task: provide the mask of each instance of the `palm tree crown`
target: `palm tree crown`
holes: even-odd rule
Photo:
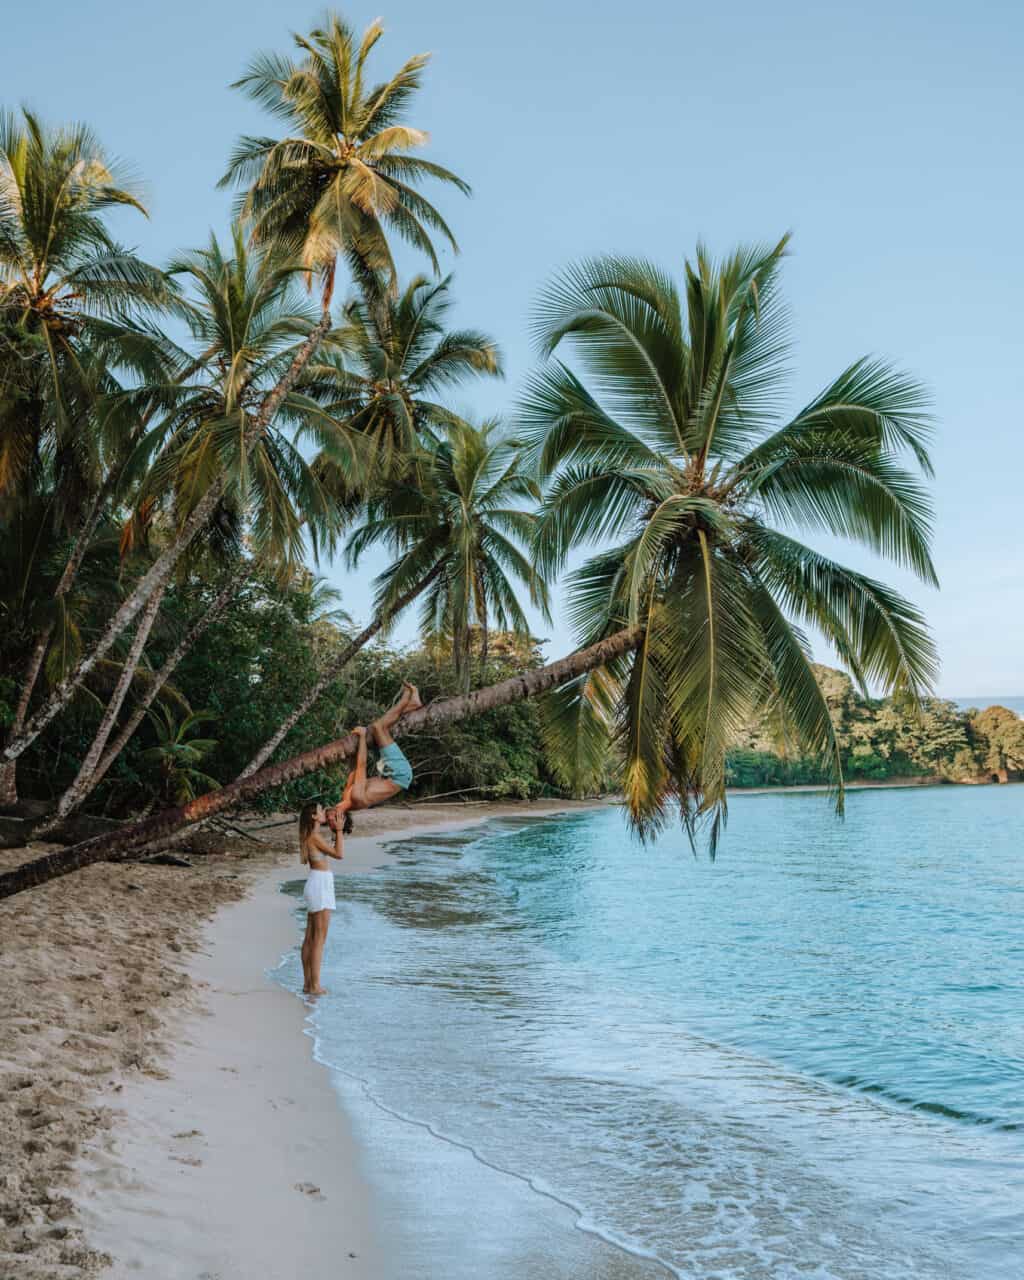
[[[415,471],[369,504],[365,522],[350,536],[346,554],[353,567],[371,546],[383,544],[397,557],[377,579],[376,613],[390,617],[396,601],[429,579],[421,610],[421,630],[425,638],[450,640],[457,677],[468,687],[472,626],[480,628],[482,659],[486,662],[488,630],[494,626],[529,637],[530,627],[515,586],[525,587],[532,602],[548,617],[548,599],[545,583],[524,553],[536,531],[536,516],[524,507],[534,506],[540,494],[534,481],[523,472],[518,443],[502,435],[498,423],[488,422],[477,428],[465,421],[451,426],[448,438],[430,446]]]
[[[140,305],[147,306],[165,295],[164,277],[112,240],[104,219],[109,210],[122,205],[146,212],[127,183],[118,178],[95,136],[82,124],[48,130],[32,112],[24,111],[20,119],[11,113],[0,113],[0,495],[14,492],[30,474],[44,468],[58,489],[57,517],[71,523],[85,497],[98,482],[103,440],[99,424],[84,421],[98,394],[111,388],[116,371],[153,372],[156,351],[128,317]]]
[[[161,386],[149,384],[134,394],[161,402],[165,410],[139,450],[139,463],[158,452],[141,485],[139,505],[144,515],[160,497],[172,496],[178,516],[187,515],[218,475],[227,474],[231,481],[211,524],[210,536],[235,540],[246,522],[254,550],[263,557],[300,563],[307,536],[315,552],[332,545],[341,525],[334,492],[327,490],[302,449],[307,443],[352,483],[360,471],[361,442],[323,407],[338,391],[330,365],[307,370],[284,398],[275,417],[250,453],[245,446],[247,426],[315,324],[315,311],[301,293],[298,268],[274,254],[250,248],[240,227],[235,225],[228,253],[213,235],[205,248],[185,254],[170,264],[169,272],[190,285],[177,307],[188,326],[196,355],[179,348],[174,359],[177,376]]]
[[[424,178],[436,179],[468,194],[469,187],[448,169],[410,153],[426,143],[428,135],[404,122],[405,113],[421,83],[429,55],[411,57],[388,81],[374,85],[367,78],[367,59],[384,31],[379,20],[370,25],[359,42],[351,28],[333,13],[307,37],[294,35],[298,61],[270,53],[257,57],[236,85],[287,124],[291,133],[282,139],[246,136],[239,140],[222,183],[253,183],[240,206],[260,240],[284,240],[309,270],[323,272],[328,299],[338,254],[354,254],[393,279],[396,272],[384,229],[391,229],[426,255],[436,272],[439,268],[430,230],[438,232],[456,249],[454,237],[438,210],[415,189]]]
[[[814,678],[802,625],[820,630],[858,678],[916,697],[936,673],[935,652],[919,611],[886,586],[817,552],[793,535],[801,527],[855,540],[934,584],[929,547],[931,512],[926,492],[903,458],[929,472],[924,394],[916,382],[878,361],[856,361],[789,421],[779,421],[787,351],[786,322],[776,282],[786,240],[771,249],[742,249],[717,266],[702,248],[686,267],[683,297],[669,277],[646,261],[610,257],[581,263],[553,282],[539,308],[536,331],[546,354],[572,344],[582,374],[552,358],[532,380],[522,408],[530,454],[547,485],[535,546],[541,572],[559,571],[573,546],[612,541],[570,576],[569,612],[584,644],[623,626],[643,625],[644,640],[636,653],[559,691],[548,706],[549,746],[568,772],[586,776],[603,757],[601,738],[613,733],[623,751],[623,789],[640,835],[656,831],[674,798],[691,832],[700,815],[711,815],[712,849],[725,813],[725,755],[734,735],[754,716],[768,715],[788,738],[827,765],[842,804],[841,762],[827,706]]]
[[[389,292],[378,275],[363,276],[361,292],[347,303],[337,339],[344,352],[344,364],[336,374],[341,393],[331,406],[332,412],[371,443],[381,473],[408,463],[423,441],[438,443],[450,425],[462,421],[444,401],[445,393],[471,376],[503,376],[501,356],[495,341],[477,330],[446,328],[446,318],[452,304],[449,277],[436,282],[417,275],[397,296]]]

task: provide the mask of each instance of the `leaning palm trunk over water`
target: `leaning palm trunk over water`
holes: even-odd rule
[[[156,841],[215,814],[222,812],[257,794],[354,756],[359,739],[351,732],[343,738],[261,770],[182,806],[174,807],[112,833],[45,856],[0,875],[0,899],[47,882],[101,860],[108,859]],[[630,627],[616,632],[594,644],[542,668],[522,672],[491,686],[434,703],[407,715],[395,731],[397,737],[426,728],[433,729],[543,694],[634,650],[643,642],[643,627]]]
[[[69,702],[86,677],[116,642],[154,593],[165,586],[178,562],[198,534],[209,522],[228,485],[228,477],[222,473],[209,487],[183,524],[176,538],[158,558],[115,613],[97,644],[53,690],[48,700],[17,736],[12,737],[4,749],[3,757],[7,762],[17,759],[40,733]],[[299,349],[283,377],[267,395],[246,434],[244,442],[245,456],[251,454],[285,397],[312,357],[330,328],[330,313],[325,309],[320,320]]]
[[[318,700],[358,653],[386,626],[424,591],[442,572],[444,563],[438,563],[418,584],[396,600],[388,610],[379,612],[372,622],[349,643],[327,667],[302,700],[286,718],[272,736],[260,749],[239,775],[239,780],[250,777],[264,765],[287,735]]]

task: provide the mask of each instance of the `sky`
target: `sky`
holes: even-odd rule
[[[457,408],[514,418],[516,397],[537,358],[529,340],[530,310],[543,283],[572,259],[604,251],[644,255],[677,274],[700,238],[716,253],[794,233],[783,277],[795,337],[793,411],[861,354],[878,354],[909,370],[931,389],[934,415],[937,592],[855,548],[841,548],[848,563],[884,577],[924,609],[943,659],[938,692],[962,696],[1024,693],[1024,579],[1019,560],[1024,372],[1020,332],[1024,182],[1021,147],[1024,10],[1003,0],[834,3],[744,0],[714,7],[685,0],[637,0],[629,6],[594,0],[521,0],[514,5],[395,0],[384,9],[349,3],[341,11],[358,29],[383,16],[387,32],[374,54],[381,79],[414,52],[434,54],[412,122],[432,133],[428,154],[470,181],[474,196],[429,189],[456,232],[462,252],[443,261],[455,274],[455,322],[491,332],[504,350],[507,377],[460,392]],[[301,3],[231,0],[54,0],[42,11],[29,4],[5,6],[1,106],[28,104],[50,121],[84,119],[143,182],[150,220],[126,219],[116,231],[156,263],[228,226],[230,195],[215,188],[239,132],[273,133],[276,125],[230,86],[257,50],[288,50],[291,30],[308,31],[322,10]],[[357,578],[333,564],[322,567],[356,618],[369,616],[373,563]],[[556,609],[555,625],[536,620],[550,658],[569,650],[572,640]],[[411,620],[394,634],[399,643],[413,640]]]

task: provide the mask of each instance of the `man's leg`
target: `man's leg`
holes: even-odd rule
[[[417,687],[405,682],[400,700],[369,727],[376,748],[381,754],[386,770],[383,776],[370,778],[356,791],[362,807],[370,807],[393,797],[409,787],[412,781],[412,770],[404,755],[395,743],[391,731],[405,714],[422,706]]]
[[[402,693],[397,703],[370,725],[370,731],[377,749],[393,743],[391,731],[401,718],[409,711],[422,705],[416,687],[404,682]]]

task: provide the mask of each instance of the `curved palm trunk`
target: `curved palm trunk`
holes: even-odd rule
[[[102,507],[112,488],[109,475],[95,497],[85,521],[75,541],[61,576],[54,590],[54,600],[59,603],[67,593],[74,581],[101,516]],[[54,629],[52,622],[38,633],[24,673],[18,704],[7,735],[7,744],[17,739],[22,732],[26,723],[28,710]],[[16,806],[18,800],[16,778],[17,760],[4,760],[0,768],[0,808]]]
[[[442,573],[443,563],[438,563],[417,585],[399,598],[388,612],[381,614],[350,642],[320,676],[297,707],[290,713],[271,737],[259,750],[238,776],[240,780],[249,777],[264,765],[287,735],[317,701],[359,651],[428,587]]]
[[[253,570],[249,567],[224,587],[202,616],[186,634],[165,661],[162,667],[150,680],[145,694],[117,736],[100,759],[88,788],[90,792],[100,783],[114,761],[121,753],[138,728],[149,709],[180,663],[210,625],[221,613]]]
[[[352,732],[345,737],[275,765],[269,766],[182,806],[171,808],[117,831],[41,857],[0,875],[0,899],[85,867],[94,862],[119,855],[172,834],[193,823],[229,809],[249,797],[351,757],[356,750],[358,738]],[[434,728],[534,697],[637,648],[644,634],[643,627],[630,627],[546,666],[518,674],[492,686],[436,702],[409,714],[396,726],[395,736],[404,736],[419,729]]]
[[[116,489],[123,471],[110,468],[96,493],[74,543],[54,592],[55,601],[60,602],[73,585],[104,510],[105,505]],[[23,678],[22,690],[14,718],[6,736],[6,746],[16,741],[24,729],[28,709],[54,628],[53,622],[39,633]],[[16,760],[5,760],[0,765],[0,808],[17,805]],[[129,447],[140,441],[155,410],[152,408],[142,415],[126,441]],[[196,359],[180,376],[179,381],[191,375],[202,363]]]
[[[33,831],[32,838],[42,838],[56,829],[84,800],[95,785],[94,775],[129,689],[133,682],[146,644],[167,588],[161,587],[149,598],[141,614],[138,627],[117,682],[102,716],[93,740],[82,761],[76,777],[61,796],[55,812]]]
[[[176,538],[157,559],[112,617],[105,631],[91,651],[81,659],[73,671],[54,688],[49,699],[17,736],[11,738],[4,749],[2,758],[8,761],[16,759],[67,704],[86,676],[105,655],[155,592],[165,586],[180,558],[211,517],[227,486],[227,476],[221,475],[207,490],[180,530]],[[285,374],[264,400],[257,415],[246,431],[244,446],[245,456],[250,454],[292,386],[330,329],[330,313],[325,311],[320,320],[296,354]]]
[[[53,628],[52,624],[38,635],[23,676],[21,693],[7,737],[10,742],[22,731],[26,721],[29,704],[45,658]],[[0,809],[12,808],[18,804],[17,778],[17,760],[8,760],[0,764]]]

